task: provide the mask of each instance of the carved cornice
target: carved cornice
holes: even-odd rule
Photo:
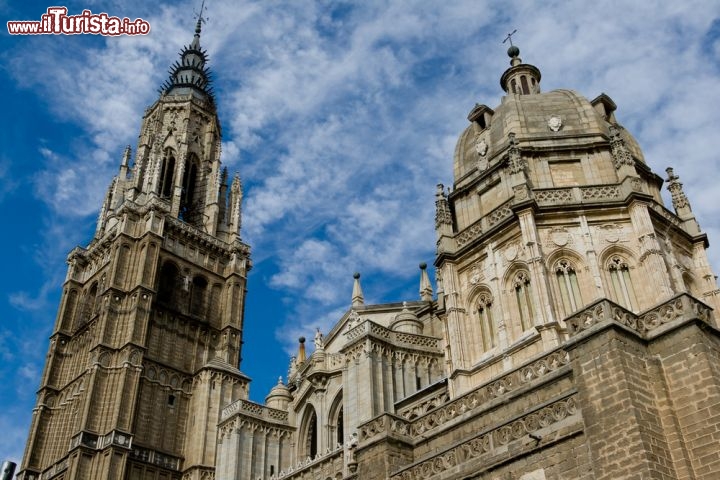
[[[415,419],[410,426],[410,431],[415,435],[423,435],[432,430],[436,430],[469,412],[478,410],[482,405],[509,394],[533,382],[548,376],[569,364],[570,360],[568,353],[562,349],[558,349],[532,362],[518,368],[481,386],[474,390]]]
[[[409,359],[414,362],[425,363],[436,363],[443,353],[440,347],[440,338],[394,331],[386,328],[369,320],[366,320],[345,333],[349,341],[342,351],[347,362],[365,355],[378,354],[395,360],[404,361]]]
[[[287,424],[288,420],[288,413],[284,411],[264,406],[248,400],[240,399],[223,408],[221,414],[221,424],[227,420],[232,416],[240,413],[261,420],[267,421],[273,423],[282,423]]]
[[[227,259],[231,258],[233,254],[238,254],[242,257],[249,258],[250,254],[250,247],[246,244],[239,241],[229,244],[210,235],[186,223],[171,216],[166,216],[166,227],[168,232],[174,232],[180,235],[196,244],[215,249],[218,253],[222,253]]]
[[[299,460],[294,467],[289,467],[270,477],[270,480],[278,480],[292,478],[336,478],[336,474],[342,474],[343,462],[343,444],[338,444],[333,448],[328,448],[323,452],[319,452],[314,458],[308,457],[303,460]],[[316,472],[322,472],[322,476],[316,475]],[[306,477],[304,474],[309,474],[313,474]]]
[[[391,480],[411,480],[432,478],[450,469],[454,469],[477,459],[485,458],[489,459],[508,449],[513,444],[517,444],[516,448],[520,447],[529,440],[529,435],[541,429],[547,430],[569,418],[575,417],[580,423],[580,416],[574,395],[540,407],[521,417],[487,430],[453,447],[404,468],[390,477]],[[405,426],[400,422],[382,422],[377,419],[374,424],[372,433],[376,435],[388,432],[405,435]]]
[[[663,327],[668,324],[695,320],[699,320],[710,325],[714,325],[712,309],[708,306],[687,294],[682,293],[661,304],[638,315],[631,312],[609,300],[603,299],[591,305],[582,311],[566,319],[568,330],[570,337],[576,336],[587,330],[600,325],[619,324],[633,331],[642,338],[649,338],[665,330]]]
[[[157,451],[153,449],[135,445],[131,449],[129,457],[133,460],[157,466],[161,468],[174,471],[179,472],[182,460],[181,458],[163,453]]]

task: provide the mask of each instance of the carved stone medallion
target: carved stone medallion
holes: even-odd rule
[[[620,237],[621,227],[615,224],[608,224],[600,227],[604,233],[604,240],[609,243],[615,243],[619,241]]]
[[[562,124],[562,119],[558,116],[552,115],[549,120],[547,124],[550,129],[551,130],[555,132],[559,131],[562,127],[563,123]]]
[[[482,262],[479,261],[474,265],[469,273],[469,280],[470,284],[475,285],[481,282],[484,278],[482,271],[483,265],[482,267]]]
[[[512,243],[514,244],[509,245],[505,251],[504,256],[507,261],[511,261],[515,259],[517,257],[518,253],[518,246],[516,243]]]
[[[551,231],[550,235],[550,239],[557,247],[562,247],[568,244],[569,239],[569,235],[565,228],[556,228]]]
[[[488,150],[488,146],[484,138],[482,139],[476,139],[476,143],[475,145],[477,154],[482,157],[486,155]]]

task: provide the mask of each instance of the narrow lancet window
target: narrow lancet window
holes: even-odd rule
[[[528,330],[532,325],[533,313],[531,285],[529,276],[527,272],[520,272],[515,276],[514,285],[517,305],[520,317],[521,326],[523,331]]]
[[[610,260],[607,267],[609,272],[612,292],[614,300],[629,310],[637,311],[637,301],[631,279],[629,267],[627,263],[622,257],[615,255]]]
[[[175,167],[175,158],[171,150],[169,149],[165,151],[165,156],[161,163],[161,172],[158,190],[159,196],[166,198],[170,197],[172,193],[173,179]]]
[[[563,259],[558,261],[555,267],[555,271],[557,284],[560,294],[565,315],[568,315],[582,307],[582,303],[580,290],[575,269],[568,260]]]
[[[496,346],[496,330],[492,315],[492,297],[487,293],[482,293],[478,301],[478,309],[479,323],[482,340],[483,351],[487,351],[490,350]]]

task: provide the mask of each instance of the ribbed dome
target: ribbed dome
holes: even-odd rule
[[[416,315],[408,309],[407,304],[403,304],[403,309],[400,313],[396,315],[394,320],[390,327],[392,330],[405,333],[418,334],[422,334],[423,329],[423,325]]]
[[[508,147],[508,135],[513,132],[519,142],[530,141],[537,147],[547,146],[556,149],[569,148],[591,143],[606,142],[610,135],[609,130],[610,123],[591,103],[588,99],[572,90],[557,90],[549,92],[530,95],[507,95],[502,98],[502,103],[493,111],[485,107],[486,117],[483,121],[484,125],[473,122],[461,134],[455,149],[454,162],[454,176],[456,182],[477,167],[479,155],[478,143],[483,143],[482,150],[489,166],[499,159],[496,155],[500,154]],[[628,132],[621,128],[620,132],[630,153],[637,159],[644,162],[644,158],[637,142]],[[482,107],[476,106],[474,112]]]
[[[292,399],[289,389],[283,383],[281,378],[279,378],[277,383],[270,391],[265,400],[268,407],[283,410],[287,409],[288,404]]]

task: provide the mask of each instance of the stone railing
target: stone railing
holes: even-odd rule
[[[430,431],[439,429],[470,411],[477,409],[486,403],[516,390],[536,380],[546,376],[568,365],[570,361],[568,353],[561,348],[526,364],[446,404],[442,405],[411,421],[403,417],[385,414],[359,426],[359,441],[363,443],[370,441],[377,437],[390,433],[413,436],[426,435]]]
[[[349,342],[365,336],[369,336],[378,339],[383,340],[396,346],[411,349],[427,349],[438,350],[440,347],[440,339],[435,337],[394,331],[384,327],[369,320],[366,320],[361,323],[347,332],[346,333]]]
[[[449,395],[445,384],[442,389],[429,395],[424,396],[411,404],[398,410],[397,413],[402,417],[409,420],[420,416],[433,409],[445,404],[449,399]]]
[[[168,229],[179,233],[187,238],[190,238],[201,245],[209,246],[222,253],[229,258],[235,249],[243,256],[250,256],[250,246],[240,241],[231,244],[224,242],[209,234],[182,221],[171,216],[165,218]]]
[[[606,299],[599,301],[567,319],[566,323],[570,337],[574,336],[599,324],[609,322],[616,322],[636,332],[643,337],[650,336],[666,324],[677,321],[697,319],[709,324],[713,324],[713,318],[711,308],[687,294],[682,293],[659,305],[641,314],[637,315]]]
[[[486,231],[503,220],[512,216],[513,214],[511,207],[513,200],[513,198],[498,207],[474,223],[457,234],[455,238],[458,247],[461,247],[469,243],[476,238],[483,232]]]
[[[221,412],[221,422],[226,420],[236,413],[248,414],[257,418],[273,422],[283,422],[287,423],[288,419],[288,413],[284,411],[271,408],[246,400],[240,399],[224,407]]]
[[[616,200],[623,197],[622,184],[616,184],[614,185],[600,185],[581,187],[575,187],[544,189],[538,189],[533,191],[533,195],[538,205],[544,206],[598,202],[599,201]]]
[[[180,471],[181,462],[181,458],[161,453],[151,449],[135,446],[133,446],[129,456],[134,460],[158,466],[162,468],[176,471]]]
[[[677,216],[660,204],[655,202],[651,202],[650,205],[651,209],[661,215],[664,219],[668,221],[672,224],[678,227],[682,226],[682,222]]]
[[[534,432],[551,430],[560,426],[563,422],[571,424],[580,422],[580,415],[577,408],[574,396],[570,396],[541,407],[521,417],[485,430],[467,441],[422,460],[402,469],[391,476],[389,480],[411,480],[432,478],[467,462],[475,461],[484,457],[488,459],[508,450],[521,448],[523,440],[526,444],[531,443],[538,443],[542,441],[542,437]],[[535,435],[531,439],[530,434]]]
[[[38,477],[39,480],[48,480],[52,478],[58,474],[68,469],[69,465],[69,458],[65,458],[55,464],[48,469],[41,473]]]
[[[279,480],[284,479],[291,480],[309,480],[319,478],[335,478],[338,473],[342,474],[343,470],[343,448],[342,444],[338,444],[333,448],[329,448],[325,452],[319,453],[313,458],[308,457],[303,461],[299,461],[295,467],[289,467],[269,477],[269,480]]]

